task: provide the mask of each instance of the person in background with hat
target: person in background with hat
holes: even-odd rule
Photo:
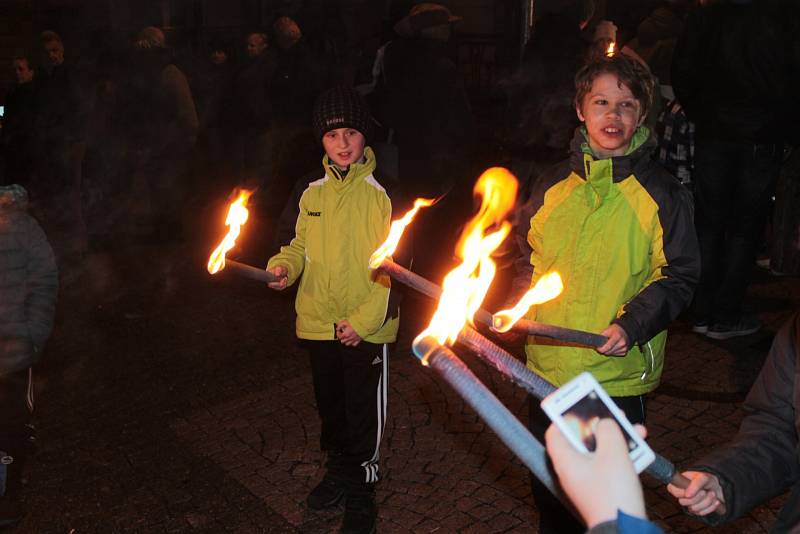
[[[326,471],[322,480],[307,497],[308,507],[317,510],[332,507],[345,499],[345,512],[342,532],[348,533],[372,533],[376,527],[375,485],[379,478],[379,449],[385,423],[387,394],[388,344],[395,341],[398,328],[397,308],[390,301],[390,279],[385,273],[368,269],[369,258],[388,236],[392,212],[392,201],[373,175],[376,165],[375,154],[366,144],[373,131],[374,121],[362,97],[351,87],[337,86],[321,94],[314,106],[312,126],[325,151],[322,176],[309,184],[300,199],[294,238],[269,260],[267,270],[280,279],[268,286],[280,291],[300,279],[296,300],[296,333],[309,351],[316,403],[321,421],[320,446],[327,454]]]
[[[392,140],[398,147],[399,178],[414,197],[435,197],[448,194],[434,209],[418,215],[415,231],[425,235],[445,247],[455,243],[457,236],[453,229],[470,214],[461,212],[471,207],[471,185],[474,178],[473,159],[476,135],[474,122],[468,97],[456,65],[449,57],[448,42],[452,34],[452,24],[460,19],[439,3],[422,3],[413,7],[407,16],[397,23],[394,28],[399,37],[382,48],[383,63],[379,67],[379,79],[372,97],[378,111],[378,119],[384,127],[392,132]],[[442,271],[434,264],[436,255],[415,254],[415,270],[423,275],[437,277]]]

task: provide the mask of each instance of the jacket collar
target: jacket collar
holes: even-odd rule
[[[346,187],[353,183],[361,181],[366,177],[372,174],[376,167],[376,159],[374,153],[371,148],[367,146],[364,151],[364,157],[362,162],[351,164],[347,172],[343,173],[332,163],[327,155],[323,155],[323,164],[326,174],[337,187]]]
[[[571,144],[571,153],[570,162],[571,170],[587,181],[591,181],[594,174],[591,169],[596,163],[609,162],[598,166],[605,168],[610,167],[612,179],[614,183],[620,182],[634,173],[640,165],[647,162],[656,144],[656,140],[647,127],[643,126],[638,127],[634,134],[628,153],[622,156],[602,159],[596,157],[590,149],[585,128],[581,126],[576,129]]]

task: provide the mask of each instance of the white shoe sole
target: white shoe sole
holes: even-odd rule
[[[712,339],[718,340],[722,340],[729,339],[735,337],[740,337],[750,335],[760,330],[761,326],[751,328],[746,330],[728,331],[717,332],[713,331],[709,331],[704,335]]]

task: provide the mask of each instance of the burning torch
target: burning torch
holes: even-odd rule
[[[249,213],[246,204],[253,191],[241,190],[235,200],[230,204],[225,224],[230,229],[219,245],[211,254],[206,268],[211,275],[223,270],[235,273],[248,278],[268,283],[277,281],[277,277],[265,270],[232,260],[226,258],[226,254],[234,247],[241,231],[241,227],[245,224],[249,217]]]

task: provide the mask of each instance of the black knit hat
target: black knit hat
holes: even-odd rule
[[[321,94],[316,101],[313,112],[312,125],[317,139],[321,140],[325,133],[337,128],[352,128],[360,132],[368,141],[374,132],[375,122],[363,97],[352,87],[341,85],[330,89]]]

